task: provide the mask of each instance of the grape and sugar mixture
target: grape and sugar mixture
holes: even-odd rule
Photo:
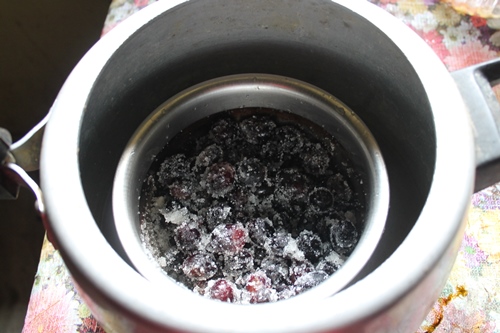
[[[283,111],[252,109],[225,112],[206,118],[202,125],[196,124],[176,135],[158,156],[143,185],[141,200],[141,237],[146,250],[166,274],[193,291],[212,299],[241,304],[271,302],[289,298],[317,285],[335,273],[354,249],[362,230],[364,207],[361,178],[347,157],[347,153],[331,135],[310,130],[313,125],[304,121],[302,126],[280,115]]]

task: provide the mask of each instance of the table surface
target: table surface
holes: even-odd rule
[[[500,284],[495,280],[500,273],[500,222],[500,186],[498,184],[473,195],[462,244],[455,264],[441,295],[419,330],[418,333],[431,332],[439,333],[448,332],[463,332],[500,333]],[[500,31],[490,28],[486,19],[458,12],[449,5],[437,0],[369,0],[392,14],[409,26],[429,44],[450,71],[462,68],[498,57],[500,53]],[[58,252],[45,239],[23,330],[24,333],[42,332],[61,333],[75,332],[82,333],[98,333],[106,332],[99,325],[75,289],[70,276]],[[157,0],[113,0],[103,28],[103,35],[129,16]]]

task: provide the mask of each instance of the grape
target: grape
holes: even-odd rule
[[[335,175],[328,178],[327,182],[327,186],[331,189],[335,196],[337,198],[345,203],[353,200],[353,192],[349,185],[342,174],[339,173]]]
[[[217,198],[224,196],[232,190],[234,186],[235,176],[235,172],[234,168],[230,163],[224,162],[220,162],[208,167],[205,173],[205,186],[208,193],[212,195],[212,197]]]
[[[228,223],[230,220],[231,214],[231,207],[227,205],[221,204],[215,204],[208,208],[205,215],[207,225],[210,230],[212,230],[218,225]]]
[[[277,256],[282,256],[283,254],[284,249],[289,242],[290,240],[290,235],[287,233],[283,231],[277,231],[273,236],[269,245],[269,250],[272,255]]]
[[[246,294],[250,303],[261,303],[270,302],[271,298],[275,292],[272,288],[272,284],[271,279],[269,279],[263,271],[257,271],[254,273],[249,275],[245,287]]]
[[[307,176],[301,173],[295,168],[283,170],[279,173],[274,194],[275,202],[278,208],[290,212],[295,212],[302,209],[306,205],[308,198],[309,184],[309,180]]]
[[[213,125],[208,133],[208,137],[216,143],[223,145],[231,145],[237,141],[239,137],[239,132],[237,127],[231,119],[225,118],[226,119],[221,119],[214,124]]]
[[[250,202],[250,193],[249,193],[242,188],[240,187],[236,187],[231,193],[231,195],[229,199],[229,203],[234,210],[238,212],[245,212],[249,206]]]
[[[219,162],[223,155],[223,151],[220,147],[219,145],[214,144],[207,147],[200,152],[196,158],[195,162],[195,166],[198,167],[207,167],[217,162]]]
[[[318,143],[314,144],[310,144],[305,146],[303,152],[299,155],[302,159],[303,166],[306,171],[312,174],[316,174],[323,175],[327,173],[328,167],[330,162],[330,158],[326,150]]]
[[[176,179],[183,179],[190,170],[190,162],[187,157],[183,154],[176,154],[165,159],[161,165],[158,173],[159,177],[159,182],[163,184],[170,184]]]
[[[208,296],[213,299],[225,302],[234,302],[237,297],[236,294],[236,286],[231,282],[225,279],[219,279],[207,286],[208,292]]]
[[[202,253],[197,253],[190,256],[185,259],[182,266],[182,270],[187,277],[194,280],[207,280],[212,277],[217,273],[218,268],[216,264],[215,259],[212,254]]]
[[[323,212],[327,210],[332,206],[333,202],[333,196],[332,194],[327,188],[323,187],[318,187],[309,193],[309,201],[311,205],[312,205],[319,210]]]
[[[316,270],[325,272],[326,274],[331,275],[337,271],[340,267],[340,266],[331,261],[324,259],[317,264],[316,269]]]
[[[167,186],[169,187],[169,191],[172,198],[180,201],[184,201],[190,199],[192,194],[193,194],[194,190],[192,182],[186,181],[181,181],[174,181],[171,185]]]
[[[297,240],[297,245],[300,250],[304,253],[306,259],[307,259],[313,263],[317,263],[321,257],[323,253],[322,252],[322,241],[320,237],[312,232],[307,230],[304,230],[298,235]]]
[[[175,234],[174,238],[177,246],[181,251],[188,252],[195,250],[198,246],[202,234],[199,229],[199,227],[195,224],[190,221],[182,224],[175,229]]]
[[[294,284],[296,280],[302,276],[315,270],[314,266],[309,262],[309,261],[306,260],[302,261],[294,261],[290,267],[289,273],[290,281]]]
[[[233,255],[239,252],[243,248],[247,241],[248,236],[248,232],[241,223],[236,223],[234,224],[223,224],[219,225],[212,231],[209,246],[211,252],[225,254],[229,255]]]
[[[247,249],[243,249],[237,253],[232,255],[228,255],[224,256],[224,263],[225,263],[223,272],[226,276],[230,276],[235,277],[242,276],[243,274],[253,270],[254,265],[252,252]]]
[[[269,137],[276,126],[274,122],[266,117],[262,117],[252,116],[241,121],[240,126],[241,131],[245,140],[250,143],[254,144],[258,144],[265,141]]]
[[[246,158],[237,165],[237,177],[238,181],[244,185],[249,187],[253,187],[260,186],[264,180],[266,176],[267,171],[265,166],[261,163],[259,159],[255,158]]]
[[[285,260],[278,257],[273,257],[271,256],[264,259],[261,264],[261,268],[271,280],[274,286],[282,288],[290,283],[289,274],[289,269],[288,265]]]
[[[306,230],[312,231],[320,237],[323,242],[330,242],[330,230],[327,224],[327,219],[328,215],[324,212],[318,211],[314,206],[310,205],[306,210],[302,216],[302,218],[299,223],[298,228],[300,232]]]
[[[294,155],[300,153],[304,144],[305,140],[304,136],[298,129],[294,127],[289,125],[285,125],[276,129],[274,135],[274,141],[273,143],[281,153],[286,154]]]
[[[253,218],[247,223],[247,227],[249,234],[250,239],[256,244],[260,246],[264,246],[267,242],[268,243],[273,232],[272,222],[266,218]]]
[[[350,254],[354,249],[358,239],[358,232],[352,223],[349,221],[342,220],[340,221],[336,221],[338,222],[331,225],[331,231],[330,235],[334,250],[338,253],[346,255]]]
[[[269,256],[267,251],[264,247],[260,247],[256,246],[254,248],[254,255],[253,253],[254,259],[254,267],[261,267],[262,265],[263,260],[267,259]]]

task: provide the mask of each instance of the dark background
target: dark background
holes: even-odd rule
[[[9,130],[15,140],[21,137],[43,118],[50,108],[59,90],[72,69],[89,48],[99,39],[111,0],[0,0],[0,126]],[[44,234],[44,230],[34,210],[34,197],[23,188],[17,201],[0,201],[0,332],[5,333],[21,332],[32,286],[37,267]]]

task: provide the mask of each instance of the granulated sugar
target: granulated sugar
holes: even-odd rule
[[[269,302],[289,298],[317,285],[336,272],[353,250],[360,237],[364,208],[363,195],[357,192],[362,186],[361,178],[348,159],[345,151],[334,138],[328,135],[314,135],[309,128],[274,118],[273,112],[259,112],[243,117],[236,117],[230,112],[211,119],[206,129],[194,139],[184,131],[163,152],[157,166],[153,167],[143,186],[141,214],[141,236],[146,250],[166,274],[200,295],[223,301],[243,304]],[[184,149],[179,149],[179,143],[183,143]]]

